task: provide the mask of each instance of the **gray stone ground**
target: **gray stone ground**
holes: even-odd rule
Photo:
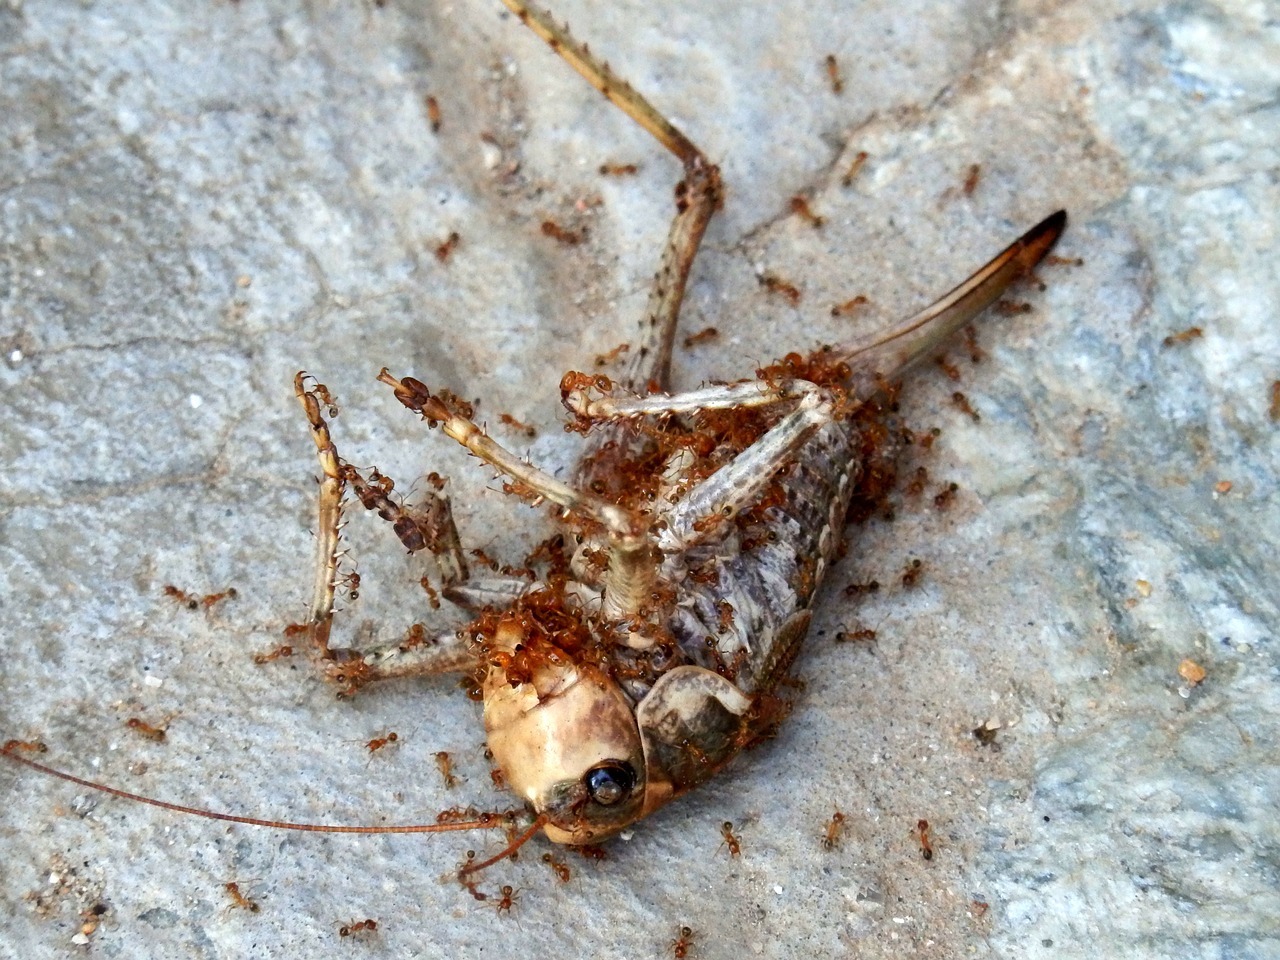
[[[522,890],[505,917],[441,879],[481,837],[340,838],[235,828],[140,807],[0,766],[0,955],[142,957],[668,956],[679,924],[695,929],[693,957],[1280,957],[1277,640],[1277,358],[1280,28],[1268,3],[1070,1],[1066,3],[574,3],[557,11],[723,164],[730,194],[696,270],[685,330],[717,326],[720,339],[677,354],[678,382],[748,375],[761,361],[884,323],[943,292],[1041,216],[1065,206],[1073,219],[1059,252],[1084,264],[1046,266],[1030,312],[985,324],[980,365],[957,349],[958,385],[933,368],[916,377],[904,409],[910,424],[942,435],[905,465],[929,470],[927,491],[863,531],[831,578],[801,673],[808,683],[782,733],[713,786],[643,823],[600,864],[569,856],[573,881],[561,886],[533,850],[488,878]],[[383,365],[478,398],[497,434],[544,465],[571,464],[576,440],[559,430],[558,377],[627,338],[666,226],[677,166],[489,0],[443,3],[107,3],[0,2],[0,450],[0,736],[47,741],[48,761],[142,793],[225,809],[300,819],[422,821],[455,804],[492,805],[477,708],[446,681],[389,686],[340,704],[300,660],[252,664],[305,609],[310,575],[314,459],[290,389],[296,369],[315,371],[341,400],[336,439],[346,455],[408,482],[432,468],[451,476],[465,538],[496,556],[518,559],[548,531],[546,516],[506,500],[485,472],[402,410],[372,378]],[[345,635],[387,641],[427,614],[414,572],[387,533],[360,516],[351,526],[364,595],[343,614]],[[239,598],[194,614],[162,595],[168,583],[200,594],[235,585]],[[571,249],[540,235],[543,218],[589,228],[589,242]],[[797,308],[759,287],[760,272],[782,274],[804,291]],[[850,822],[838,851],[823,851],[818,837],[836,805]],[[828,222],[818,231],[788,212],[788,198],[803,191]],[[446,792],[430,758],[451,750],[466,783]],[[168,725],[168,742],[153,745],[123,726],[131,715]],[[338,925],[371,916],[380,930],[362,943],[338,943]],[[80,912],[100,900],[109,909],[82,949]],[[829,307],[861,293],[871,304],[852,319],[833,319]],[[236,880],[261,911],[232,910],[222,884]],[[935,857],[925,862],[912,830],[920,817],[932,824]],[[742,839],[741,860],[720,847],[719,823],[731,819]],[[840,627],[876,629],[874,644],[835,644]],[[494,423],[502,411],[537,427],[533,441]],[[401,744],[370,758],[362,743],[391,729]],[[640,163],[637,177],[601,178],[604,161]],[[836,55],[846,89],[833,95],[822,63]],[[454,229],[463,239],[446,265],[432,251]],[[444,123],[431,134],[423,95],[438,97]],[[875,579],[880,592],[850,601],[842,588]],[[1187,658],[1208,672],[1194,688],[1177,671]],[[859,150],[870,160],[847,188],[840,179]],[[899,583],[910,559],[925,564],[914,590]],[[976,423],[950,402],[960,388],[982,418]],[[949,511],[931,500],[950,481],[960,488]],[[1195,326],[1204,336],[1165,346],[1165,337]]]

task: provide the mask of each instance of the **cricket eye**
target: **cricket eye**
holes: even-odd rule
[[[625,799],[630,793],[635,784],[635,774],[633,768],[625,762],[609,760],[589,770],[583,779],[591,799],[603,806],[612,806]]]

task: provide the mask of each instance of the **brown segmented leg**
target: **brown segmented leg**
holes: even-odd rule
[[[396,398],[407,408],[419,414],[433,427],[439,425],[444,433],[462,445],[473,455],[515,480],[514,490],[538,503],[545,500],[561,506],[567,514],[600,526],[607,536],[610,558],[605,577],[604,604],[605,615],[613,618],[632,616],[640,610],[651,589],[656,572],[652,559],[653,539],[638,518],[628,511],[594,494],[568,485],[535,466],[517,457],[491,438],[471,419],[469,407],[454,400],[451,404],[447,395],[434,396],[425,385],[410,376],[398,380],[384,368],[377,379],[393,388]]]
[[[503,0],[504,4],[527,26],[540,37],[595,88],[650,133],[686,165],[705,161],[703,155],[693,143],[623,79],[615,75],[610,68],[570,35],[567,29],[556,24],[550,13],[522,0]]]
[[[672,352],[679,315],[690,272],[707,225],[723,199],[719,168],[708,161],[703,152],[639,93],[553,20],[549,13],[524,0],[503,0],[506,6],[582,76],[679,159],[684,167],[684,179],[676,186],[676,211],[640,323],[635,343],[617,378],[622,387],[641,393],[668,388]],[[613,537],[604,604],[609,615],[626,616],[635,613],[648,593],[653,579],[651,550],[647,539]],[[617,461],[639,455],[648,441],[631,424],[618,422],[594,431],[588,438],[575,482],[582,491],[596,488],[596,470],[608,472]],[[598,456],[608,446],[609,456]]]
[[[309,638],[323,656],[328,656],[337,573],[340,537],[341,509],[344,487],[339,458],[321,410],[322,399],[327,406],[332,402],[327,390],[303,371],[295,375],[295,393],[305,412],[321,469],[316,538],[316,556],[312,603],[307,622]],[[308,379],[316,385],[311,389],[306,388]]]
[[[580,74],[680,160],[684,168],[684,179],[676,188],[676,210],[634,346],[618,377],[623,387],[645,393],[650,386],[666,390],[677,321],[691,268],[710,218],[721,204],[722,191],[719,168],[709,162],[704,153],[640,94],[553,20],[549,13],[523,0],[503,0],[506,6]]]
[[[641,392],[651,389],[669,389],[670,365],[679,314],[691,270],[708,223],[721,203],[722,189],[718,168],[702,161],[695,165],[686,164],[685,178],[677,187],[677,213],[672,223],[639,328],[637,348],[628,356],[618,379],[623,386]]]
[[[396,397],[405,407],[419,414],[433,427],[439,425],[445,434],[466,448],[470,453],[516,481],[522,491],[539,501],[548,500],[562,507],[568,512],[601,525],[612,535],[623,537],[639,536],[641,532],[636,519],[625,510],[590,493],[578,490],[513,454],[492,438],[471,418],[469,406],[448,403],[448,394],[433,395],[426,386],[412,377],[396,378],[384,367],[377,379],[392,387]]]
[[[835,420],[835,405],[824,389],[814,386],[811,392],[804,395],[792,410],[731,461],[697,484],[674,504],[658,510],[662,523],[656,540],[663,553],[680,553],[712,536],[715,528],[711,521],[718,517],[727,520],[757,500],[764,489],[779,471],[796,462],[796,454],[811,437]]]
[[[368,651],[331,648],[330,643],[338,571],[343,495],[348,486],[355,490],[364,505],[391,523],[410,552],[426,547],[434,553],[447,588],[464,582],[468,572],[448,503],[442,496],[432,493],[421,510],[407,510],[388,498],[382,488],[370,483],[354,468],[342,462],[332,441],[322,408],[333,404],[327,389],[301,371],[295,377],[295,392],[305,412],[321,467],[315,577],[311,609],[307,621],[310,638],[321,658],[326,677],[345,686],[341,695],[350,695],[362,685],[375,680],[471,669],[476,662],[468,639],[451,630],[430,639],[396,643]]]
[[[357,685],[378,680],[432,675],[470,670],[478,665],[477,655],[469,637],[456,631],[449,631],[437,635],[421,645],[391,644],[365,652],[361,659],[361,673]]]

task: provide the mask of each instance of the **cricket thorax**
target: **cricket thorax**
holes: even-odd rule
[[[629,397],[603,377],[571,373],[562,380],[562,397],[577,419],[572,426],[588,435],[589,450],[577,473],[578,484],[636,516],[647,526],[655,544],[649,592],[635,618],[630,646],[645,646],[646,629],[661,649],[676,647],[662,662],[692,664],[714,671],[748,693],[771,689],[790,660],[797,616],[807,610],[827,569],[840,552],[846,515],[852,498],[881,500],[889,486],[883,471],[897,445],[897,432],[887,424],[893,391],[883,384],[862,384],[866,396],[854,397],[851,370],[835,351],[825,348],[805,357],[795,354],[757,372],[757,379],[705,390],[744,401],[742,405],[698,406],[620,420],[619,413],[645,404],[646,397]],[[719,484],[722,472],[740,460],[807,400],[831,410],[828,420],[806,434],[786,460],[764,460],[744,476]],[[603,588],[609,555],[603,540],[587,533],[575,559],[575,573],[584,581]],[[729,495],[734,485],[754,487],[750,496]],[[632,681],[635,656],[626,656],[626,680]],[[656,675],[642,689],[632,683],[628,690],[639,700]]]

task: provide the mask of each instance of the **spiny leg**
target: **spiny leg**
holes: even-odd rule
[[[384,367],[377,379],[392,387],[398,400],[409,409],[421,415],[432,428],[439,425],[444,433],[462,445],[473,455],[509,476],[537,500],[548,500],[583,518],[601,524],[611,535],[632,536],[640,534],[635,521],[628,512],[592,494],[577,490],[511,453],[491,438],[471,418],[471,406],[443,392],[434,396],[424,384],[410,376],[398,380]]]
[[[321,404],[333,408],[332,398],[324,386],[300,370],[295,376],[295,393],[304,410],[321,468],[316,537],[316,559],[312,602],[307,622],[309,640],[326,658],[330,652],[328,645],[332,622],[340,540],[341,509],[344,485],[339,458],[321,411]],[[307,389],[306,383],[309,379],[316,383],[314,388]]]
[[[693,143],[623,79],[615,75],[610,68],[570,35],[567,28],[556,24],[550,13],[522,0],[503,0],[504,4],[527,26],[599,91],[651,134],[686,165],[705,162],[703,155]]]
[[[339,696],[352,694],[361,686],[373,681],[467,671],[475,668],[479,662],[469,634],[464,630],[443,631],[430,639],[424,635],[409,638],[362,652],[357,659],[335,667],[334,680],[350,684]]]
[[[317,556],[312,605],[307,622],[309,637],[321,657],[327,677],[346,686],[339,696],[348,696],[365,683],[380,679],[466,670],[476,663],[468,638],[453,630],[428,639],[421,631],[411,631],[409,638],[368,652],[331,648],[330,643],[338,571],[343,492],[348,484],[356,490],[365,506],[392,522],[404,541],[431,549],[453,585],[466,578],[467,569],[446,500],[433,494],[424,513],[413,514],[388,499],[383,488],[368,481],[354,468],[340,460],[321,407],[334,408],[333,399],[325,387],[317,382],[308,390],[305,371],[295,375],[295,393],[304,409],[322,470],[318,503]]]
[[[618,380],[632,390],[665,389],[669,386],[670,366],[678,319],[689,276],[703,236],[711,217],[721,204],[722,190],[718,168],[703,161],[696,165],[686,164],[685,178],[676,188],[677,212],[668,235],[638,331],[638,345],[625,361]]]
[[[774,380],[765,378],[702,388],[673,395],[655,394],[617,398],[608,393],[594,399],[590,391],[601,389],[592,378],[572,379],[572,373],[562,383],[564,402],[585,429],[607,421],[621,421],[629,418],[681,416],[716,410],[742,411],[784,404],[797,406],[734,460],[691,489],[679,494],[673,505],[660,510],[657,541],[664,553],[680,552],[711,536],[721,518],[728,519],[749,505],[803,444],[835,417],[834,398],[815,383],[797,378]],[[657,501],[662,502],[684,486],[683,477],[697,460],[691,450],[682,446],[668,458]]]
[[[523,0],[503,0],[507,7],[592,85],[654,137],[683,163],[685,177],[676,187],[676,211],[639,326],[637,341],[617,377],[621,385],[637,393],[668,387],[671,358],[678,318],[688,279],[708,222],[723,200],[719,170],[700,149],[633,88],[553,20],[547,12]],[[633,448],[644,440],[625,424],[616,429],[599,431],[589,439],[577,483],[585,488],[592,488],[591,464],[598,460],[591,454],[610,443]]]
[[[533,498],[535,503],[548,500],[560,506],[568,513],[602,527],[608,539],[610,558],[605,577],[604,615],[615,619],[637,614],[651,587],[655,574],[652,539],[638,518],[628,511],[593,494],[576,489],[512,454],[491,438],[472,420],[470,406],[447,394],[433,395],[424,384],[411,377],[396,379],[384,368],[377,378],[392,387],[398,400],[409,409],[419,414],[433,427],[439,425],[444,433],[462,445],[473,455],[515,480],[514,491]]]

